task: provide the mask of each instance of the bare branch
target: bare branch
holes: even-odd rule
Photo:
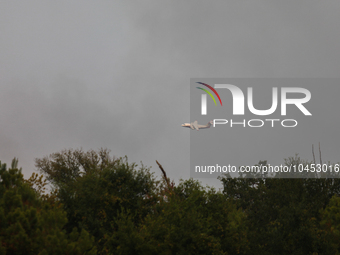
[[[156,160],[156,162],[161,170],[163,174],[163,176],[167,184],[169,191],[171,190],[171,187],[165,171],[160,163]]]
[[[314,163],[315,166],[316,161],[315,160],[314,147],[312,143],[312,151]]]
[[[319,143],[319,148],[320,162],[321,166],[322,165],[322,161],[321,154],[320,141]]]

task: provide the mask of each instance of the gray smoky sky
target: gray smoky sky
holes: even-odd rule
[[[97,149],[101,147],[109,148],[116,157],[127,155],[132,163],[141,161],[160,176],[155,160],[159,161],[173,180],[189,178],[189,130],[181,127],[182,123],[189,121],[189,92],[190,78],[254,78],[258,77],[285,78],[339,77],[340,55],[340,1],[133,1],[33,1],[0,1],[0,161],[10,163],[13,157],[18,157],[26,179],[35,171],[34,160],[66,148]],[[280,158],[298,153],[305,159],[311,159],[311,144],[321,142],[324,160],[338,161],[336,144],[320,130],[320,136],[312,139],[302,148],[293,143],[283,143],[285,155],[276,155]],[[203,183],[219,186],[219,180],[201,179]]]

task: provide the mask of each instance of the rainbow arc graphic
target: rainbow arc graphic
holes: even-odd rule
[[[201,101],[202,99],[201,106],[201,113],[202,115],[206,115],[207,113],[207,101],[206,94],[202,94]],[[222,107],[222,102],[220,97],[216,90],[211,86],[207,84],[200,82],[195,82],[197,83],[205,86],[211,90],[217,97],[218,98],[221,105]],[[195,87],[202,90],[206,92],[213,100],[215,104],[216,105],[217,105],[216,101],[212,93],[208,90],[200,87]]]

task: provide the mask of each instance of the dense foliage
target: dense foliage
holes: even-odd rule
[[[75,228],[68,233],[63,229],[67,221],[66,213],[60,208],[52,200],[45,196],[44,198],[33,189],[29,183],[24,181],[21,170],[17,169],[17,160],[14,158],[11,168],[7,170],[5,164],[0,164],[0,175],[1,179],[0,186],[0,254],[42,254],[96,254],[96,249],[93,239],[85,229],[79,231]]]
[[[163,181],[157,181],[148,168],[128,163],[127,158],[111,158],[108,150],[102,149],[98,151],[65,150],[40,159],[36,159],[36,166],[51,184],[52,191],[45,195],[46,184],[42,175],[34,174],[28,180],[24,180],[15,158],[11,168],[7,170],[5,165],[0,165],[0,254],[340,254],[340,181],[336,179],[305,178],[293,179],[268,178],[262,175],[255,175],[250,178],[232,178],[225,176],[220,179],[223,184],[223,191],[217,191],[213,188],[203,187],[197,180],[182,180],[177,186],[164,176]],[[288,159],[290,164],[309,164],[296,157]],[[258,164],[266,165],[266,161]]]

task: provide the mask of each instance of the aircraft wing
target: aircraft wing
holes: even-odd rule
[[[192,126],[197,130],[199,130],[199,126],[197,121],[196,121],[192,123]]]

